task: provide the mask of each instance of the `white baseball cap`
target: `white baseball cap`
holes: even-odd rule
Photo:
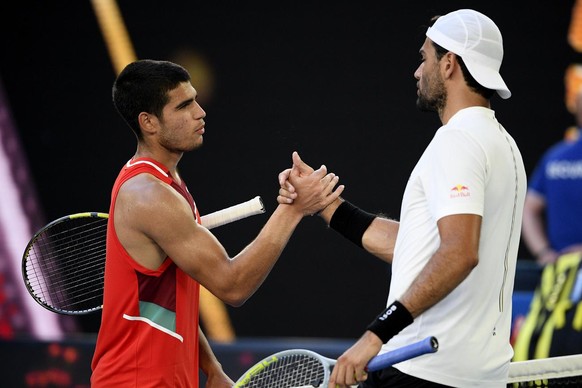
[[[494,22],[484,14],[470,9],[461,9],[442,16],[437,19],[433,26],[428,28],[426,36],[443,48],[460,56],[474,79],[485,88],[496,90],[501,98],[506,99],[510,97],[511,93],[499,73],[503,57],[503,45],[501,32]]]

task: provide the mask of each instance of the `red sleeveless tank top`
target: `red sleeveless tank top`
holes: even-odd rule
[[[199,387],[198,362],[199,284],[176,266],[169,256],[157,270],[150,270],[139,265],[126,251],[118,240],[113,221],[117,193],[124,182],[138,174],[147,173],[170,185],[186,199],[192,208],[193,215],[200,224],[200,217],[193,199],[183,181],[179,184],[175,182],[167,168],[156,161],[148,158],[137,158],[129,161],[120,172],[113,186],[107,234],[104,304],[102,314],[102,319],[92,363],[91,387]]]

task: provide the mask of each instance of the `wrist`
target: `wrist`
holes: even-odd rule
[[[334,214],[337,209],[344,201],[340,196],[336,200],[320,211],[316,214],[319,216],[325,221],[328,226]]]
[[[552,252],[553,250],[550,245],[547,246],[543,247],[543,248],[538,250],[534,255],[535,258],[539,258],[543,256],[548,253]]]
[[[363,341],[370,347],[380,347],[384,344],[383,343],[379,336],[373,332],[369,330],[368,330],[362,335],[361,340]]]
[[[302,210],[298,207],[293,205],[285,204],[279,204],[275,210],[273,214],[274,215],[276,214],[288,220],[286,221],[296,225],[300,222],[305,215]]]
[[[367,330],[375,334],[384,343],[388,342],[391,338],[413,322],[413,318],[410,312],[399,301],[395,301],[390,305],[373,321],[368,325]]]

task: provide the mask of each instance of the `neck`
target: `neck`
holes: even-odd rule
[[[446,102],[444,107],[438,112],[440,119],[443,125],[447,124],[451,117],[452,117],[459,111],[463,109],[476,106],[481,107],[490,108],[490,101],[478,94],[473,92],[465,93],[463,95],[456,98],[453,95],[449,94]]]
[[[183,154],[184,153],[176,153],[170,152],[166,149],[162,150],[149,147],[143,142],[139,142],[137,148],[134,158],[149,158],[155,160],[168,168],[170,173],[176,178],[178,177],[177,170],[177,166]]]

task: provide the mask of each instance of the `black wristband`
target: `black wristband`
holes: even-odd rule
[[[391,338],[413,322],[413,318],[410,312],[398,301],[394,301],[391,305],[386,308],[372,323],[368,325],[367,329],[377,335],[382,341],[384,343],[388,342]]]
[[[363,235],[376,216],[366,212],[346,201],[344,201],[335,211],[330,220],[329,226],[349,240],[363,249],[362,240]]]

